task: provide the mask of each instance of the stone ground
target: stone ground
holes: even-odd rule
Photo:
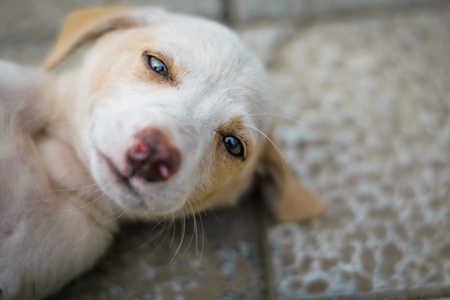
[[[201,215],[175,224],[132,224],[123,229],[109,253],[92,271],[77,279],[52,299],[445,299],[450,293],[450,1],[395,1],[373,0],[351,1],[303,1],[233,0],[229,9],[228,20],[238,26],[243,38],[267,64],[280,105],[278,138],[284,144],[286,157],[293,171],[309,186],[324,196],[330,208],[324,216],[306,223],[277,223],[257,200],[249,196],[239,207]],[[43,58],[66,11],[90,3],[105,4],[118,2],[102,0],[74,2],[50,0],[40,1],[3,0],[0,4],[0,58],[37,66]],[[184,2],[165,1],[169,8],[219,19],[224,16],[222,2],[189,0]],[[148,1],[130,1],[134,4],[148,4]]]

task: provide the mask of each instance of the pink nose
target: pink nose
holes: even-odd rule
[[[128,158],[128,162],[131,166],[133,170],[133,176],[138,176],[149,182],[166,181],[177,172],[181,162],[181,154],[177,147],[172,145],[167,135],[160,129],[152,127],[148,127],[136,134],[133,138],[127,153]]]

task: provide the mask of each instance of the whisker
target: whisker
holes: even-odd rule
[[[173,222],[172,225],[173,231],[171,241],[169,245],[169,248],[171,248],[173,244],[175,236],[176,228],[176,224],[175,226]],[[174,212],[173,214],[172,212],[172,219],[174,223],[175,221]]]
[[[152,242],[157,238],[159,237],[161,233],[166,232],[167,232],[165,227],[162,227],[158,234],[153,236],[149,239],[138,246],[130,250],[120,254],[118,254],[118,256],[122,256],[139,250],[143,248]],[[150,230],[152,231],[164,222],[164,219],[162,219]],[[161,243],[156,247],[152,248],[152,252],[153,251],[157,250],[160,246],[165,240],[166,239],[168,234],[166,234],[165,237]]]
[[[114,221],[119,219],[122,216],[128,211],[128,208],[123,208],[122,211],[122,213],[118,216],[114,218],[104,222],[101,222],[101,224],[106,224]]]
[[[197,226],[196,217],[195,215],[193,216],[194,222],[194,229],[195,239],[196,245],[195,243],[196,249],[196,258],[198,262],[198,233]],[[191,208],[192,212],[194,212],[194,209],[191,203],[189,202],[188,202]]]
[[[88,198],[92,195],[96,193],[101,192],[101,195],[92,201],[88,202],[87,204],[71,208],[60,210],[65,212],[72,211],[78,209],[84,208],[92,204],[100,199],[105,196],[105,195],[101,189],[96,189],[96,190],[84,197],[80,202],[82,202]]]
[[[76,241],[73,245],[77,244],[78,243],[82,240],[88,236],[88,235],[97,224],[98,226],[98,220],[103,216],[102,213],[104,212],[102,208],[100,213],[99,211],[99,216],[98,216],[90,227],[82,237]]]
[[[168,264],[168,266],[171,265],[178,253],[183,243],[185,235],[186,223],[186,221],[184,213],[183,214],[182,232],[182,234],[181,239],[175,253],[172,258]]]
[[[75,188],[63,189],[51,189],[51,191],[59,192],[68,191],[75,191],[88,188],[91,187],[97,186],[97,184],[91,184],[93,185],[88,185]]]
[[[204,247],[204,228],[201,213],[198,206],[194,203],[196,206],[199,213],[198,215],[200,219],[200,222],[202,230],[202,237],[200,254],[198,257],[198,242],[197,245],[197,265],[195,269],[191,274],[192,275],[196,272],[197,272],[200,267],[201,260],[203,255]],[[197,231],[197,229],[196,222],[195,223],[195,227]],[[197,239],[198,237],[198,233],[196,238]]]
[[[188,244],[185,249],[181,256],[181,257],[174,261],[173,262],[172,264],[174,264],[182,259],[188,250],[190,246],[192,243],[194,236],[196,232],[195,233],[196,225],[195,216],[193,216],[194,220],[194,223],[193,234],[192,234]]]
[[[272,113],[251,113],[253,114],[249,114],[249,116],[272,116],[281,117],[294,122],[299,125],[304,127],[309,130],[309,132],[315,135],[317,135],[316,132],[307,125],[304,123],[300,122],[300,121],[284,115]]]
[[[50,111],[49,111],[38,116],[30,120],[27,120],[27,123],[31,123],[39,119],[44,117],[57,111],[58,110],[52,110]],[[36,104],[35,108],[37,106]]]
[[[200,214],[200,218],[201,232],[201,243],[200,254],[198,258],[198,263],[196,268],[192,274],[194,274],[199,268],[200,270],[200,266],[204,252],[205,242],[205,234],[203,222],[202,217]]]
[[[289,170],[289,167],[286,159],[279,148],[267,135],[257,128],[256,128],[252,126],[247,126],[248,128],[253,129],[257,131],[263,135],[271,144],[274,148],[282,160],[282,165],[284,169],[287,166]]]

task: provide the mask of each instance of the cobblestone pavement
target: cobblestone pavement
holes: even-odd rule
[[[284,145],[287,161],[304,183],[320,193],[330,205],[324,216],[306,223],[278,224],[258,202],[250,196],[238,207],[201,215],[175,224],[132,224],[124,228],[109,253],[92,271],[77,279],[52,299],[449,299],[450,295],[450,71],[450,1],[386,1],[382,0],[340,1],[282,1],[256,0],[228,1],[231,17],[223,13],[224,1],[189,0],[180,5],[178,1],[165,1],[163,5],[176,10],[220,19],[225,15],[238,29],[244,40],[266,62],[279,102],[279,125],[276,135]],[[115,4],[119,2],[102,0],[74,2],[50,0],[40,1],[21,1],[3,0],[0,4],[0,58],[37,66],[44,56],[66,12],[89,4]],[[149,4],[149,1],[131,1],[127,4]]]

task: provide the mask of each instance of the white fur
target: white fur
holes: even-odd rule
[[[100,38],[85,56],[79,68],[54,77],[6,63],[0,64],[0,286],[6,299],[29,299],[34,292],[39,300],[56,291],[74,277],[92,266],[105,251],[121,220],[138,218],[155,219],[176,213],[182,209],[191,195],[200,189],[210,192],[219,191],[208,206],[234,202],[250,183],[255,164],[250,163],[238,173],[230,174],[214,187],[209,184],[209,176],[215,169],[215,161],[208,160],[215,149],[215,128],[229,121],[233,116],[241,115],[256,150],[261,147],[264,137],[253,128],[268,132],[271,121],[267,116],[256,115],[271,113],[273,102],[263,68],[257,59],[251,55],[231,31],[214,22],[158,11],[141,10],[135,17],[148,18],[148,26],[111,32]],[[100,153],[106,156],[122,171],[126,172],[125,154],[132,135],[148,126],[157,126],[164,129],[182,153],[182,165],[173,178],[165,182],[149,183],[134,177],[131,183],[140,196],[135,195],[119,184]],[[149,48],[163,52],[172,59],[175,66],[182,65],[184,69],[176,86],[138,80],[126,68],[133,68],[129,61],[139,60],[143,50]],[[108,73],[102,77],[103,88],[93,93],[93,86],[100,76],[98,72],[104,64],[110,66]],[[123,42],[143,38],[144,43],[122,52]]]

